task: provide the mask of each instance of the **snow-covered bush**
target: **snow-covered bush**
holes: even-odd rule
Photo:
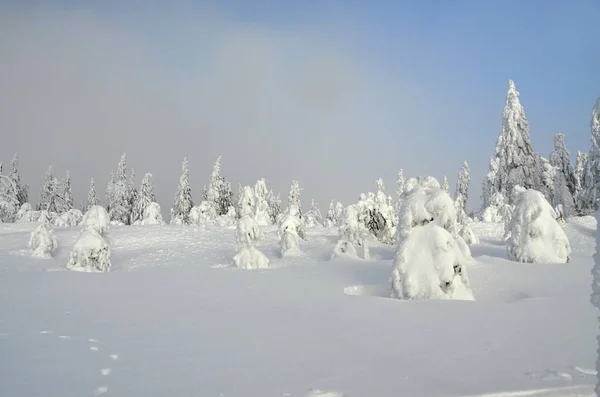
[[[298,254],[301,252],[300,247],[300,239],[305,239],[304,228],[304,224],[297,216],[286,214],[281,220],[279,227],[279,234],[281,238],[280,242],[281,248],[281,253],[282,257]]]
[[[15,218],[15,222],[33,222],[39,217],[39,213],[38,211],[34,211],[30,203],[24,203],[20,208],[16,214]]]
[[[485,208],[482,214],[482,221],[489,223],[498,223],[505,222],[508,218],[509,220],[514,207],[506,202],[504,196],[500,193],[494,193],[491,197],[489,206]]]
[[[242,216],[237,222],[236,233],[236,240],[240,247],[239,250],[233,259],[236,267],[246,269],[250,269],[269,268],[269,259],[261,252],[254,247],[255,242],[261,238],[261,232],[258,224],[252,216],[247,214]]]
[[[69,270],[85,272],[106,272],[110,271],[111,265],[109,244],[97,230],[96,228],[90,227],[84,230],[76,242],[70,255],[69,261],[66,266]]]
[[[206,201],[202,201],[199,205],[193,207],[189,214],[189,223],[194,225],[203,226],[215,226],[217,217],[214,205],[210,202]]]
[[[339,256],[346,256],[357,257],[357,247],[362,247],[363,249],[364,258],[369,260],[369,255],[368,242],[370,234],[364,222],[360,218],[360,211],[357,205],[349,205],[344,211],[339,229],[340,239],[335,246],[332,258]]]
[[[101,206],[95,205],[90,207],[90,208],[83,217],[80,225],[84,231],[87,230],[94,230],[102,236],[106,235],[110,227],[110,218],[106,210]]]
[[[146,206],[144,210],[142,219],[135,222],[135,224],[146,225],[164,225],[165,223],[162,216],[161,212],[161,208],[159,204],[155,202],[152,202]]]
[[[78,209],[70,209],[61,215],[57,217],[54,221],[54,225],[58,227],[71,227],[79,225],[83,218],[83,213]]]
[[[318,226],[323,226],[323,219],[320,211],[316,203],[313,198],[311,203],[311,207],[309,211],[304,216],[305,220],[305,224],[307,228],[312,228]]]
[[[272,223],[271,217],[269,213],[270,209],[268,198],[269,193],[267,189],[265,179],[260,179],[256,184],[254,188],[254,217],[257,223],[261,226],[271,225]]]
[[[541,192],[531,189],[516,193],[515,207],[510,224],[510,236],[507,242],[507,253],[510,260],[521,262],[534,263],[546,262],[563,263],[569,262],[571,250],[567,236],[556,219],[557,214]]]
[[[0,222],[13,222],[17,212],[18,212],[19,208],[18,188],[15,182],[9,177],[0,174]]]
[[[456,210],[453,200],[433,177],[412,178],[407,181],[397,232],[397,245],[391,282],[391,297],[403,299],[457,299],[472,300],[473,296],[469,286],[466,267],[472,260],[468,246],[458,234]]]
[[[32,256],[43,258],[50,258],[52,252],[54,252],[58,245],[58,240],[53,231],[48,221],[46,220],[40,223],[33,231],[30,236],[28,247]]]
[[[237,213],[235,207],[231,206],[226,214],[222,215],[218,217],[217,222],[218,226],[223,227],[230,227],[234,225],[236,225]]]

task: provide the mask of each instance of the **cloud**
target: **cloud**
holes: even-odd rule
[[[128,152],[129,165],[139,173],[153,172],[157,196],[165,213],[170,208],[183,156],[188,153],[193,194],[197,199],[209,178],[212,162],[221,154],[224,176],[234,183],[252,184],[262,176],[285,200],[291,179],[299,179],[306,207],[314,196],[324,210],[330,198],[353,203],[360,192],[375,188],[375,179],[381,176],[388,180],[390,195],[393,191],[392,179],[398,168],[404,167],[408,174],[439,172],[448,161],[456,164],[450,175],[458,173],[464,154],[448,153],[440,160],[446,147],[439,141],[440,119],[456,114],[450,105],[431,110],[429,105],[434,89],[399,72],[393,75],[362,58],[362,54],[342,39],[339,30],[334,37],[317,29],[277,28],[229,20],[208,10],[194,10],[193,17],[184,13],[157,20],[155,15],[132,18],[77,9],[55,9],[0,6],[0,133],[2,137],[0,156],[7,162],[15,151],[20,153],[22,178],[31,185],[30,198],[35,201],[47,166],[52,164],[57,171],[71,170],[76,198],[85,199],[88,178],[95,177],[100,195],[122,152]]]

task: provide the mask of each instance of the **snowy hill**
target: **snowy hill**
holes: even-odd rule
[[[271,270],[244,270],[229,266],[236,251],[234,228],[201,228],[163,225],[114,227],[111,231],[112,268],[110,273],[80,273],[65,270],[70,251],[79,233],[79,228],[55,229],[59,244],[53,259],[34,259],[26,252],[29,234],[37,224],[0,224],[0,397],[136,396],[279,397],[518,396],[593,396],[597,316],[589,302],[596,222],[592,217],[575,218],[565,226],[573,250],[571,263],[556,265],[508,262],[502,238],[503,224],[476,223],[471,226],[482,242],[471,247],[476,264],[468,269],[475,301],[407,301],[388,299],[394,246],[377,245],[371,249],[372,260],[329,259],[338,238],[335,229],[310,228],[300,256],[281,259],[276,227],[264,227],[265,239],[256,245],[271,260]]]

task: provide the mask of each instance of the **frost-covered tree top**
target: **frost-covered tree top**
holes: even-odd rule
[[[556,171],[563,174],[567,187],[571,195],[575,195],[577,191],[577,184],[578,184],[576,175],[570,159],[570,154],[566,147],[564,140],[564,134],[560,133],[555,134],[554,150],[550,156],[550,164],[558,170]]]
[[[189,214],[193,206],[193,204],[189,179],[188,159],[185,155],[181,168],[182,172],[180,178],[178,188],[176,193],[172,210],[172,216],[171,223],[178,223],[189,224]]]
[[[18,155],[16,152],[10,164],[10,172],[9,176],[14,183],[16,188],[17,193],[17,197],[20,206],[27,202],[28,202],[28,187],[22,184],[18,168]]]

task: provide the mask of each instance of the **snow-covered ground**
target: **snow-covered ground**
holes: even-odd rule
[[[261,397],[302,397],[553,396],[592,396],[595,373],[597,316],[589,301],[596,221],[589,217],[571,220],[565,227],[573,251],[571,263],[558,265],[517,263],[506,260],[502,224],[472,224],[481,242],[471,248],[477,263],[468,269],[475,301],[407,301],[387,299],[394,247],[377,245],[371,249],[372,261],[338,258],[329,260],[338,238],[334,229],[310,229],[301,255],[282,258],[275,227],[262,228],[266,238],[256,245],[270,260],[270,269],[246,270],[230,267],[236,251],[234,228],[206,229],[164,225],[115,227],[110,230],[112,262],[111,273],[84,273],[67,271],[65,267],[80,228],[55,229],[59,242],[53,259],[33,259],[27,252],[28,236],[37,224],[0,224],[0,397],[138,396]]]

